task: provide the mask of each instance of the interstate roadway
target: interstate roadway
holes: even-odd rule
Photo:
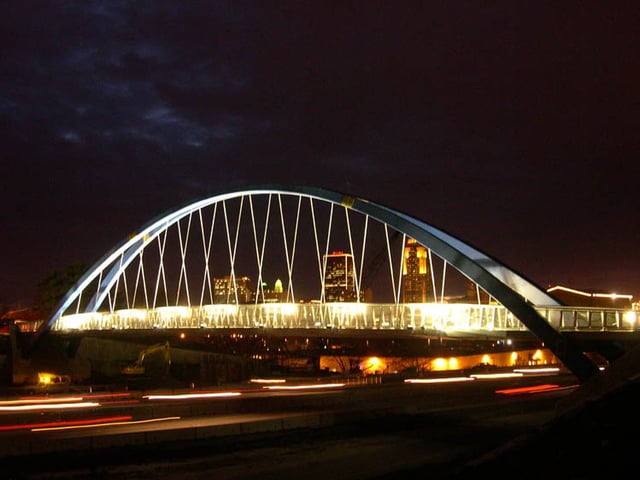
[[[503,379],[479,379],[457,383],[417,384],[400,383],[358,384],[298,390],[270,390],[246,384],[222,390],[209,390],[203,394],[230,392],[238,395],[223,397],[152,399],[144,392],[121,392],[111,397],[99,392],[87,393],[85,399],[99,404],[86,410],[68,410],[51,413],[3,413],[0,417],[3,427],[19,424],[26,427],[1,431],[3,465],[18,478],[56,478],[89,478],[95,470],[127,472],[127,478],[196,478],[208,469],[219,478],[271,478],[276,473],[286,474],[304,468],[306,479],[325,478],[330,469],[332,479],[375,478],[401,470],[428,468],[433,474],[458,466],[554,418],[559,400],[571,395],[576,388],[575,377],[565,375],[531,376]],[[59,429],[60,421],[77,422],[85,419],[119,417],[131,419],[99,426]],[[508,395],[502,391],[537,385],[556,385],[560,388],[534,393]],[[321,469],[309,467],[318,463],[324,464]]]

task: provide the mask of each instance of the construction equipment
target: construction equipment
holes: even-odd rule
[[[157,352],[162,352],[162,360],[166,369],[165,373],[169,372],[171,362],[170,357],[170,346],[169,341],[165,342],[152,345],[140,351],[136,360],[133,364],[127,366],[122,369],[122,373],[126,375],[142,375],[146,373],[145,366],[145,360],[148,356]]]

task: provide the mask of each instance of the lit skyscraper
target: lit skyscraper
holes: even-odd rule
[[[424,303],[433,301],[433,297],[431,284],[427,249],[421,245],[414,239],[408,237],[404,250],[402,288],[402,298],[403,303]]]
[[[248,277],[236,277],[233,280],[229,275],[221,278],[214,278],[214,303],[231,304],[247,304],[252,302],[254,295],[252,283]]]
[[[325,302],[354,302],[358,301],[357,291],[355,284],[355,272],[352,254],[341,252],[334,252],[324,256],[325,267],[324,290]]]

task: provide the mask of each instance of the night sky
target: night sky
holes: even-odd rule
[[[0,305],[14,308],[33,304],[37,285],[50,272],[80,262],[89,265],[149,220],[189,201],[252,184],[311,185],[360,196],[409,214],[446,231],[505,263],[542,287],[554,285],[640,295],[640,184],[638,175],[640,83],[639,2],[565,1],[279,2],[259,1],[173,2],[143,1],[72,2],[58,1],[4,1],[0,18],[0,157],[2,161],[0,222]]]

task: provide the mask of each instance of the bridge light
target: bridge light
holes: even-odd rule
[[[238,306],[234,304],[210,304],[208,305],[203,305],[202,308],[206,315],[215,317],[226,316],[233,316],[237,315],[238,310]]]
[[[79,314],[65,315],[60,317],[57,323],[59,324],[59,329],[66,329],[73,330],[86,329],[90,328],[90,324],[94,317],[99,317],[101,314],[93,313],[77,313]]]
[[[510,359],[511,365],[516,365],[518,361],[518,353],[516,352],[512,352],[510,356]]]
[[[637,320],[637,316],[635,311],[628,311],[623,314],[623,320],[633,326],[635,324]]]
[[[294,316],[298,314],[298,308],[297,304],[287,303],[265,303],[260,305],[264,311],[265,310],[267,315],[277,315]]]
[[[189,307],[173,306],[167,307],[160,307],[156,308],[157,313],[159,314],[162,319],[168,319],[176,317],[181,318],[188,318],[191,314],[191,310]]]
[[[446,359],[442,358],[436,358],[432,363],[432,367],[434,371],[438,371],[447,370],[448,363]]]
[[[537,349],[531,357],[529,364],[533,364],[537,365],[538,363],[542,363],[543,358],[543,354],[541,350]]]
[[[122,309],[115,312],[120,318],[127,320],[131,319],[144,320],[147,314],[146,310],[138,309]]]
[[[382,360],[378,357],[373,356],[367,359],[360,364],[360,368],[363,373],[378,373],[384,371],[386,368],[386,366]]]

